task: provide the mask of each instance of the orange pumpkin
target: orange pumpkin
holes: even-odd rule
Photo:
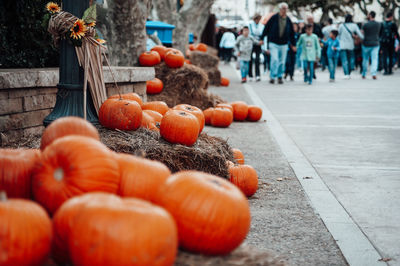
[[[210,121],[212,126],[219,127],[228,127],[232,124],[233,120],[233,114],[230,109],[218,107],[216,107],[213,112],[211,116],[211,120]]]
[[[159,130],[156,125],[156,123],[153,117],[144,111],[152,111],[150,110],[144,110],[142,114],[142,118],[141,127],[146,128],[152,130],[154,130],[159,131]]]
[[[199,122],[200,130],[199,129],[199,134],[201,133],[204,127],[205,123],[205,118],[203,112],[198,108],[194,106],[187,104],[180,104],[173,107],[174,110],[182,110],[194,115],[195,116],[196,116]]]
[[[229,168],[230,177],[230,181],[241,189],[244,194],[248,197],[254,195],[258,188],[258,177],[257,173],[255,169],[249,165],[238,165]]]
[[[235,101],[237,102],[232,102],[231,104],[233,108],[233,112],[234,120],[237,121],[243,121],[247,118],[248,112],[248,106],[245,102],[241,101]]]
[[[212,114],[214,110],[214,108],[209,108],[203,111],[203,112],[205,119],[205,123],[206,125],[210,125],[211,124],[211,120]]]
[[[217,107],[227,108],[232,111],[233,114],[233,107],[228,103],[220,103],[215,106]]]
[[[187,64],[191,64],[191,61],[189,59],[185,59],[185,63]]]
[[[198,51],[205,52],[207,52],[208,47],[207,46],[207,45],[203,43],[199,43],[197,44],[195,49]]]
[[[108,99],[122,99],[135,101],[141,106],[143,103],[141,98],[137,93],[131,92],[133,93],[129,93],[118,95],[120,94],[110,96]]]
[[[195,171],[183,171],[170,176],[161,188],[158,200],[158,204],[166,209],[174,217],[178,227],[179,244],[183,248],[189,251],[209,255],[222,255],[227,254],[239,246],[246,236],[250,227],[250,213],[248,201],[240,190],[228,181],[216,176],[201,172]]]
[[[0,265],[41,265],[45,263],[50,253],[52,236],[52,229],[51,221],[46,212],[41,206],[34,202],[22,199],[7,199],[5,192],[0,192],[0,219],[1,223],[0,234]]]
[[[163,88],[163,83],[160,79],[156,78],[153,79],[148,81],[146,81],[146,93],[149,94],[157,94],[162,92]]]
[[[129,198],[122,199],[114,195],[103,193],[90,193],[68,200],[59,210],[54,217],[55,246],[56,254],[66,254],[70,257],[69,264],[76,265],[148,265],[163,266],[172,265],[176,256],[178,243],[176,225],[171,215],[163,209],[148,202],[139,199]]]
[[[140,198],[145,200],[152,201],[159,195],[158,191],[160,187],[167,179],[171,174],[170,169],[160,162],[141,158],[126,154],[117,154],[116,157],[119,165],[121,180],[118,195],[125,197],[133,197]]]
[[[159,53],[161,60],[164,60],[166,52],[167,52],[167,47],[161,45],[158,45],[154,46],[152,49],[151,47],[151,51],[155,51],[155,52]]]
[[[231,81],[227,78],[223,77],[221,77],[220,85],[223,86],[229,86],[230,82]]]
[[[192,146],[197,140],[199,133],[199,125],[198,118],[191,114],[187,112],[180,110],[169,110],[164,116],[161,122],[160,129],[160,133],[163,138],[167,141],[174,144],[177,143],[182,144],[188,146]]]
[[[252,105],[249,105],[248,107],[248,111],[247,120],[255,122],[260,120],[262,116],[262,109],[260,107]]]
[[[32,181],[32,188],[35,200],[45,207],[49,213],[54,213],[61,204],[69,198],[91,191],[102,191],[114,193],[118,192],[119,183],[120,179],[118,165],[114,159],[111,152],[105,145],[98,141],[84,136],[71,135],[56,140],[45,149],[42,153],[40,164],[34,169]]]
[[[40,151],[35,149],[0,149],[0,191],[5,191],[10,198],[31,198],[31,184],[32,172],[35,165],[39,162],[40,158]]]
[[[169,108],[167,104],[165,102],[161,101],[152,101],[143,104],[142,107],[143,110],[152,110],[158,112],[163,115],[169,110]]]
[[[164,60],[168,67],[169,66],[171,68],[178,68],[183,66],[184,64],[184,55],[179,50],[175,49],[172,49],[166,53],[165,58]]]
[[[161,123],[161,122],[163,115],[156,111],[150,110],[143,110],[143,112],[149,115],[154,119],[155,123]]]
[[[244,156],[242,152],[240,152],[242,151],[236,148],[232,148],[233,155],[235,159],[238,164],[242,164],[243,166],[244,162]]]
[[[135,101],[126,100],[122,99],[107,99],[101,106],[99,112],[99,122],[105,127],[113,129],[128,130],[135,130],[140,127],[142,118],[142,110],[139,104]]]
[[[68,135],[80,135],[84,136],[91,137],[97,140],[100,140],[99,134],[96,128],[89,122],[79,117],[70,116],[68,117],[63,117],[57,119],[48,126],[44,131],[41,140],[41,144],[40,149],[42,150],[53,141],[58,138]]]
[[[161,58],[159,53],[155,51],[149,51],[142,53],[139,57],[139,62],[141,66],[153,66],[158,64],[161,62]]]
[[[194,44],[189,44],[189,47],[190,51],[194,51],[195,49],[196,48]]]

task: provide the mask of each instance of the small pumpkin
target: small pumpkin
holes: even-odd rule
[[[155,51],[155,52],[159,53],[161,60],[164,60],[166,52],[167,52],[167,47],[161,45],[158,45],[154,46],[152,49],[151,47],[151,51]]]
[[[199,122],[200,130],[199,129],[199,134],[201,133],[204,127],[205,123],[205,118],[203,112],[198,107],[187,104],[180,104],[173,107],[174,110],[182,110],[194,115],[195,116],[196,116]]]
[[[53,141],[42,153],[40,164],[33,170],[32,185],[34,199],[47,209],[50,214],[54,213],[62,203],[71,197],[92,191],[103,191],[113,193],[117,193],[120,180],[118,165],[114,159],[111,151],[105,145],[98,141],[84,136],[70,135]]]
[[[234,120],[237,121],[243,121],[247,118],[248,112],[248,106],[245,102],[241,101],[235,101],[237,102],[232,102],[231,104],[233,108],[233,112]]]
[[[110,96],[108,99],[122,99],[135,101],[141,106],[143,103],[141,97],[136,93],[132,92],[132,93],[121,94],[121,95],[118,94]]]
[[[169,110],[163,117],[160,127],[160,133],[163,138],[167,141],[174,144],[177,143],[188,146],[192,146],[197,140],[199,133],[199,125],[198,118],[191,114],[185,111],[179,110]]]
[[[246,236],[250,227],[250,213],[248,201],[240,190],[230,182],[222,178],[202,172],[194,171],[183,171],[170,176],[161,188],[157,202],[161,206],[165,208],[174,217],[178,227],[179,245],[186,250],[207,255],[223,255],[227,254],[239,246]]]
[[[206,44],[202,43],[198,43],[196,46],[195,50],[203,52],[207,52],[208,47],[207,46]]]
[[[147,102],[142,105],[142,109],[145,110],[152,110],[158,112],[163,115],[169,110],[169,108],[167,104],[165,102],[161,101],[150,101],[152,102]]]
[[[50,253],[52,236],[52,226],[51,221],[45,210],[35,202],[23,199],[7,199],[5,191],[0,192],[0,219],[1,223],[0,236],[0,265],[43,265],[46,261]]]
[[[178,68],[183,66],[184,64],[184,55],[179,50],[175,49],[172,49],[166,53],[165,58],[164,60],[168,67],[169,66],[171,68]]]
[[[60,118],[59,118],[52,122],[44,131],[42,135],[40,149],[44,150],[46,146],[56,139],[68,135],[80,135],[90,137],[97,140],[100,140],[99,134],[96,128],[89,122],[79,117],[69,116]]]
[[[253,105],[249,105],[248,107],[248,111],[247,120],[250,121],[255,122],[260,120],[262,116],[262,109],[260,107]]]
[[[194,44],[189,44],[189,49],[190,51],[194,51],[196,48]]]
[[[187,64],[191,64],[191,61],[189,59],[185,59],[185,63]]]
[[[218,107],[215,107],[211,116],[211,120],[210,121],[212,126],[219,127],[228,127],[232,124],[233,120],[233,114],[230,109]]]
[[[232,150],[234,158],[238,164],[242,164],[243,166],[244,162],[244,156],[240,149],[234,148],[232,148]]]
[[[128,130],[135,130],[140,127],[142,118],[142,109],[139,104],[135,101],[126,100],[122,99],[107,99],[101,106],[99,112],[99,122],[105,127],[113,129]]]
[[[238,165],[229,168],[230,180],[232,183],[239,187],[244,194],[248,197],[249,197],[255,194],[258,188],[258,177],[257,173],[255,169],[249,165]]]
[[[150,110],[144,110],[143,113],[142,114],[142,118],[141,127],[146,128],[152,130],[160,131],[159,130],[156,125],[156,123],[153,117],[147,113],[144,112],[145,111],[152,111]]]
[[[139,56],[139,62],[141,66],[153,66],[158,64],[161,62],[161,58],[159,53],[155,51],[146,51]]]
[[[206,125],[210,125],[211,123],[211,117],[214,110],[215,109],[211,107],[207,109],[203,111],[203,112],[205,119],[205,123]]]
[[[229,86],[230,82],[231,81],[227,78],[223,77],[221,77],[220,84],[222,86]]]
[[[36,149],[0,149],[0,191],[5,191],[10,198],[31,198],[31,185],[32,173],[35,166],[40,160],[40,151]]]
[[[232,111],[233,114],[233,107],[228,103],[220,103],[215,106],[217,107],[227,108]]]
[[[158,78],[154,78],[154,79],[147,81],[146,82],[146,93],[149,94],[158,94],[162,92],[164,85],[163,87],[163,82],[159,79]]]

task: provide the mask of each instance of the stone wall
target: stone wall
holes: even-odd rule
[[[49,68],[45,69],[0,69],[0,145],[34,134],[39,134],[44,130],[43,122],[44,118],[50,113],[55,104],[59,71],[55,68]],[[113,73],[121,93],[136,92],[141,96],[144,102],[147,100],[146,93],[146,81],[154,78],[154,68],[134,67],[112,67]],[[114,84],[110,70],[104,67],[104,74],[108,96],[117,94],[118,90]]]

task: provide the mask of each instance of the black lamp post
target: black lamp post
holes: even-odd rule
[[[59,79],[56,103],[52,112],[44,119],[43,124],[46,126],[58,118],[66,116],[75,116],[84,117],[83,104],[83,87],[84,75],[83,68],[79,66],[77,57],[74,46],[66,40],[61,40],[60,45],[60,56]],[[89,0],[64,0],[62,3],[62,9],[80,18],[82,17],[84,12],[89,6]],[[97,124],[98,120],[96,112],[90,93],[87,93],[87,120],[92,123]]]

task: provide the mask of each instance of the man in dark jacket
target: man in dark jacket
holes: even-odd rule
[[[392,12],[388,12],[386,16],[386,20],[383,22],[382,29],[380,44],[382,49],[383,57],[384,75],[388,75],[392,74],[393,60],[394,52],[394,48],[395,38],[399,37],[397,25],[393,22],[393,14]]]
[[[376,79],[378,65],[379,43],[379,37],[381,34],[381,23],[376,22],[375,19],[376,13],[372,10],[368,15],[368,22],[363,25],[364,39],[362,45],[362,53],[363,57],[362,68],[362,78],[365,79],[368,68],[368,65],[371,57],[371,75],[373,79]]]
[[[288,6],[286,3],[279,3],[279,12],[271,17],[265,27],[260,39],[263,40],[266,35],[268,38],[268,47],[270,54],[271,58],[270,65],[270,83],[274,84],[277,77],[279,85],[283,83],[282,78],[284,71],[286,59],[288,48],[289,43],[292,50],[295,51],[296,47],[294,36],[294,32],[292,23],[289,17],[287,16]]]

